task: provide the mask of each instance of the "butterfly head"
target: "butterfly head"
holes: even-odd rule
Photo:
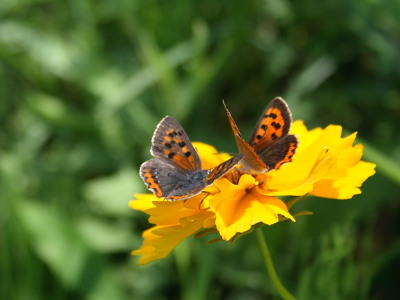
[[[190,175],[189,182],[189,183],[193,183],[193,184],[205,182],[207,178],[211,171],[212,170],[199,170],[194,172]]]

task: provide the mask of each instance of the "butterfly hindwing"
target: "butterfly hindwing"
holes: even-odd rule
[[[140,168],[140,174],[149,189],[159,198],[163,197],[169,200],[179,200],[191,197],[201,192],[206,186],[206,178],[208,174],[207,170],[190,171],[184,172],[179,168],[165,159],[155,158],[143,163]]]
[[[188,136],[183,128],[177,120],[171,116],[167,116],[161,120],[153,136],[152,143],[153,145],[151,151],[152,155],[159,158],[164,158],[185,170],[197,170],[201,169],[201,161]]]
[[[250,146],[258,153],[262,151],[272,144],[277,140],[286,135],[287,135],[291,127],[292,119],[291,113],[289,108],[285,101],[281,98],[277,97],[269,103],[259,119],[251,136],[249,140]]]
[[[298,138],[294,135],[286,135],[278,140],[262,151],[258,153],[263,162],[267,165],[268,169],[278,169],[284,164],[292,161],[292,159],[298,145]]]

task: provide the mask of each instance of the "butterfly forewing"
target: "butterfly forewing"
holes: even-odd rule
[[[250,171],[251,169],[251,173],[263,172],[265,171],[267,167],[266,165],[252,147],[242,138],[238,136],[235,136],[236,141],[239,149],[239,152],[245,154],[244,158],[242,160],[242,164],[244,168]]]
[[[154,134],[152,141],[153,145],[151,151],[152,155],[156,157],[165,159],[185,170],[196,170],[201,169],[201,161],[188,136],[183,128],[177,120],[170,116],[167,116],[160,121]]]
[[[233,118],[230,112],[226,106],[224,101],[222,101],[228,117],[230,124],[232,128],[232,130],[235,136],[236,135],[237,135],[241,137],[241,134],[236,123]]]
[[[265,164],[259,157],[253,148],[242,138],[239,130],[231,114],[226,106],[224,102],[223,102],[232,130],[240,153],[246,154],[245,155],[242,161],[242,164],[245,169],[251,170],[255,172],[261,172],[267,168]]]
[[[242,158],[243,158],[244,154],[241,153],[230,159],[220,164],[212,170],[210,174],[208,176],[206,181],[207,185],[211,184],[216,180],[222,177],[223,176],[239,163]]]
[[[281,98],[277,97],[269,103],[259,119],[249,141],[250,146],[258,153],[266,148],[275,142],[275,141],[284,136],[287,135],[290,129],[292,121],[291,113],[289,108],[285,101]]]

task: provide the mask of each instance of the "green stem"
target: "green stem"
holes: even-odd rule
[[[264,236],[261,228],[260,228],[256,230],[256,232],[257,238],[264,258],[267,271],[269,274],[272,281],[281,297],[286,300],[296,300],[296,299],[284,286],[281,282],[277,274],[270,254],[265,237]]]
[[[286,203],[288,210],[289,210],[298,202],[307,198],[311,197],[311,195],[309,194],[305,194],[305,195],[297,197],[294,199]]]

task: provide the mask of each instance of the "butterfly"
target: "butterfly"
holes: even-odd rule
[[[270,102],[260,117],[250,138],[248,144],[243,138],[232,116],[226,106],[224,102],[223,103],[229,119],[237,144],[240,153],[246,154],[241,161],[244,170],[250,173],[264,173],[274,169],[278,169],[285,163],[291,162],[298,146],[299,142],[296,136],[289,133],[292,123],[292,118],[290,110],[286,102],[282,98],[278,97]]]
[[[203,169],[200,158],[184,129],[176,119],[170,116],[165,116],[159,123],[153,135],[151,153],[155,158],[149,160],[143,163],[140,168],[140,175],[147,186],[157,197],[169,200],[180,200],[187,199],[201,193],[204,189],[215,181],[223,176],[239,163],[245,154],[239,154],[210,170]]]

